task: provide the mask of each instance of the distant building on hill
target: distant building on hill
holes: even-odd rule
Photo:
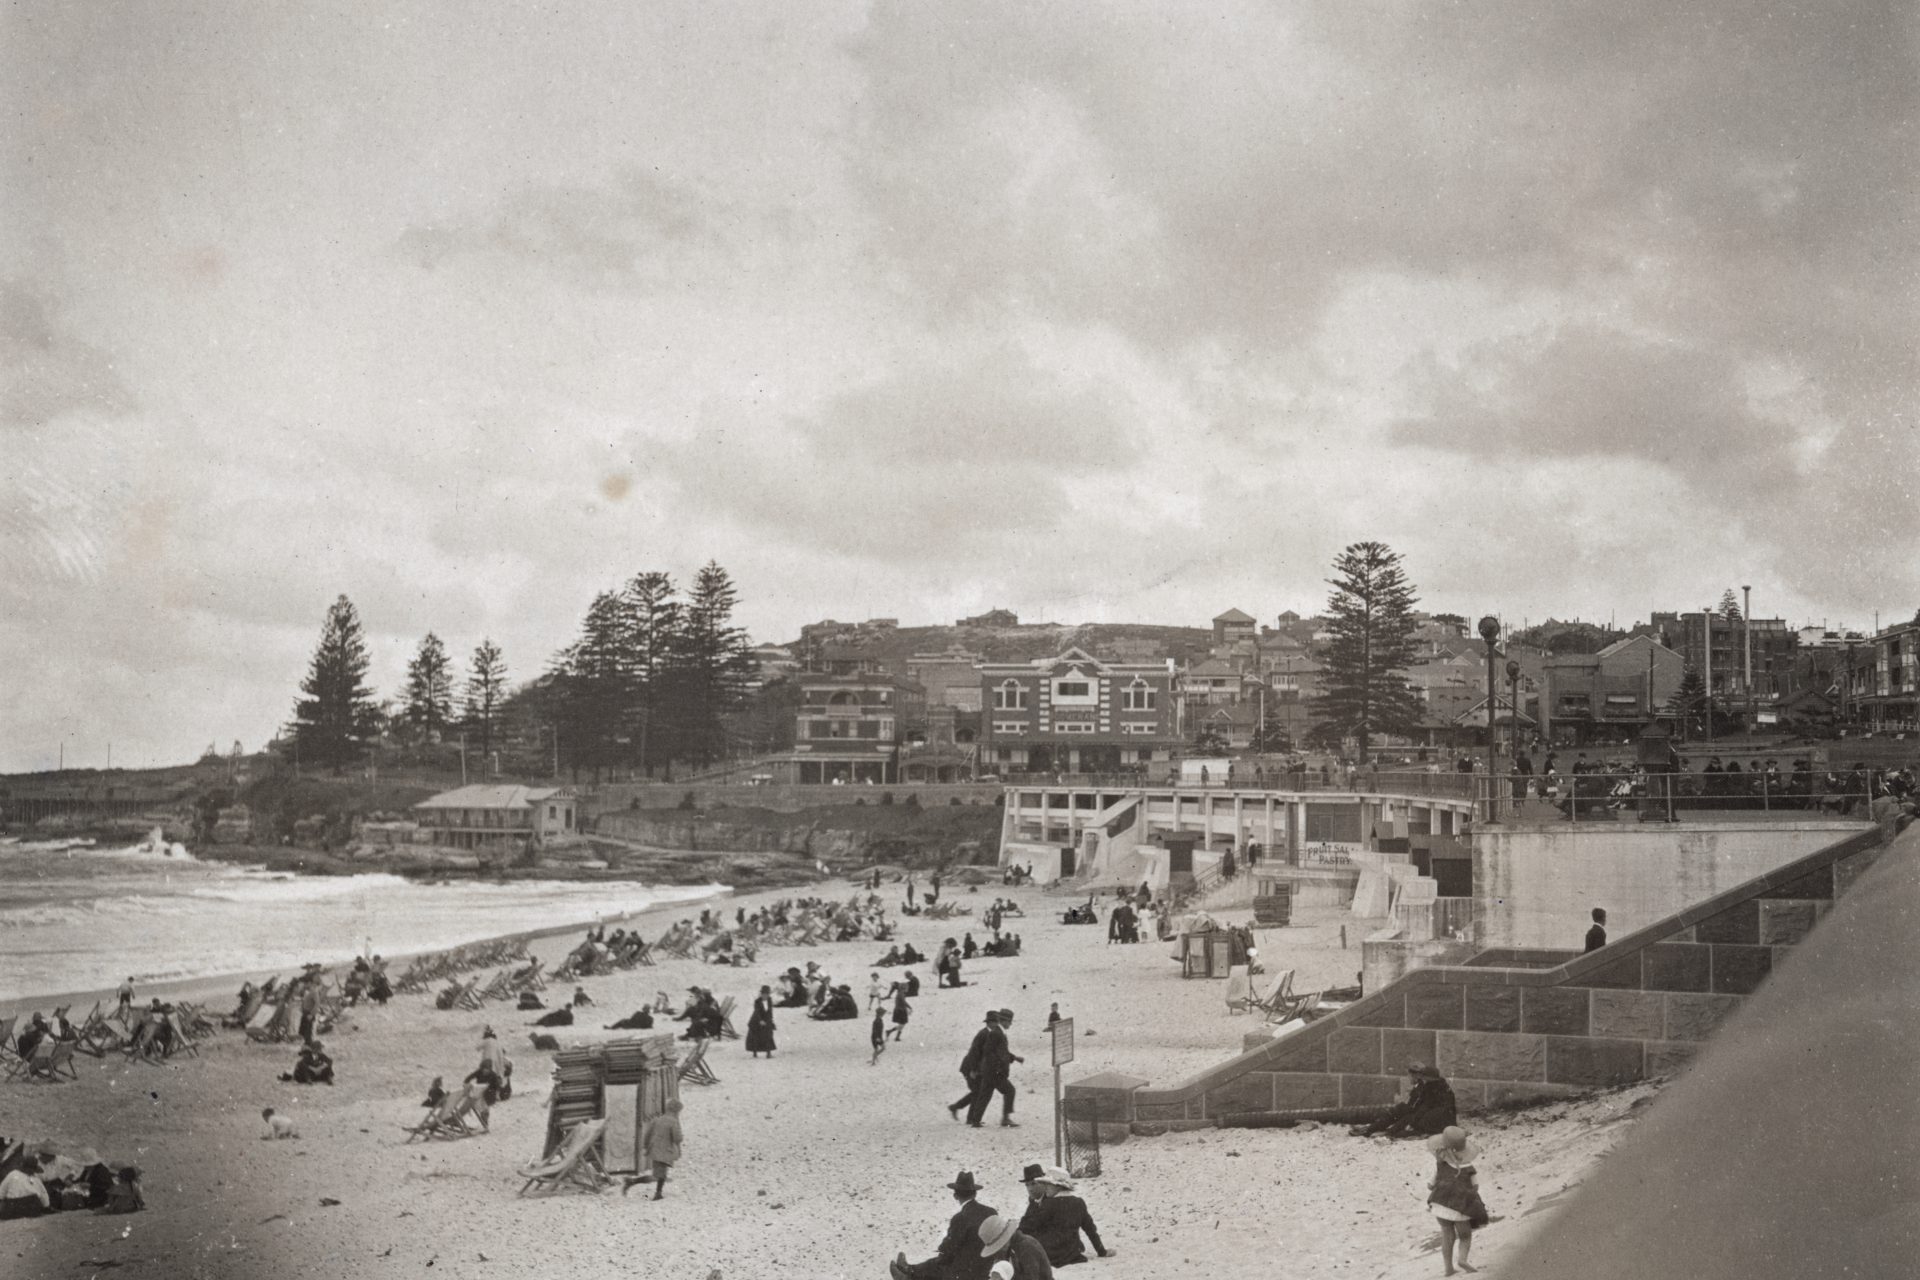
[[[982,614],[958,619],[955,625],[961,627],[988,628],[1012,628],[1020,625],[1018,615],[1009,610],[997,608]]]
[[[441,793],[413,806],[428,843],[438,846],[505,853],[578,832],[578,805],[574,793],[568,788],[532,788],[520,785],[476,784]]]
[[[1251,639],[1256,635],[1257,626],[1255,618],[1236,608],[1232,608],[1212,619],[1213,643],[1217,646],[1225,646],[1241,639]]]

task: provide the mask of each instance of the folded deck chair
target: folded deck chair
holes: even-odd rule
[[[677,1074],[679,1080],[702,1085],[719,1084],[717,1076],[707,1064],[705,1060],[707,1048],[711,1042],[707,1040],[697,1040],[685,1059],[680,1063]]]
[[[15,1048],[15,1029],[18,1019],[18,1014],[0,1020],[0,1064],[7,1063],[18,1060],[19,1056]]]
[[[541,1192],[552,1192],[569,1186],[597,1193],[611,1182],[602,1170],[595,1152],[608,1123],[604,1119],[582,1120],[568,1131],[559,1148],[547,1159],[524,1166],[519,1172],[527,1180],[518,1194],[523,1196],[537,1187]]]
[[[740,1039],[739,1034],[732,1024],[731,1015],[736,1006],[736,999],[730,995],[720,1003],[719,1009],[721,1017],[721,1031],[723,1038],[732,1039]]]
[[[73,1061],[75,1041],[57,1041],[45,1053],[36,1052],[35,1057],[26,1063],[25,1074],[34,1082],[58,1082],[62,1077],[78,1081],[79,1075]]]
[[[1264,996],[1250,996],[1249,1005],[1262,1011],[1269,1022],[1286,1020],[1277,1016],[1290,1008],[1293,998],[1291,989],[1295,971],[1291,968],[1276,973]]]
[[[1247,1012],[1252,1000],[1250,976],[1246,965],[1233,965],[1228,968],[1225,1002],[1229,1014]]]

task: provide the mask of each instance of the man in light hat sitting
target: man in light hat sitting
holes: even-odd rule
[[[1054,1272],[1043,1247],[1032,1237],[1021,1232],[1017,1223],[1010,1219],[996,1215],[983,1221],[978,1232],[983,1243],[981,1255],[994,1263],[987,1274],[997,1280],[1052,1280]]]
[[[1073,1194],[1070,1174],[1058,1167],[1043,1167],[1036,1164],[1026,1166],[1022,1180],[1028,1185],[1029,1203],[1019,1223],[1020,1230],[1040,1242],[1052,1266],[1057,1267],[1083,1263],[1089,1260],[1079,1240],[1083,1231],[1099,1257],[1109,1257],[1113,1252],[1105,1247],[1084,1201]]]
[[[980,1224],[996,1217],[996,1210],[976,1201],[978,1186],[972,1171],[961,1171],[954,1182],[947,1184],[959,1206],[934,1256],[920,1263],[908,1263],[903,1251],[889,1266],[891,1280],[985,1280],[990,1264],[977,1247]]]

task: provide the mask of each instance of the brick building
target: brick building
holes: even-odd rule
[[[793,760],[800,784],[899,782],[900,748],[910,732],[924,732],[927,696],[921,684],[872,669],[841,672],[809,672],[796,676],[801,692]]]
[[[1102,661],[1076,648],[1054,657],[1019,663],[985,663],[979,668],[982,699],[981,767],[1004,772],[1106,772],[1133,768],[1154,760],[1166,761],[1180,744],[1176,721],[1174,675],[1167,663],[1121,663]]]

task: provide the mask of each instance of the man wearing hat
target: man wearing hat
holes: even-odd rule
[[[1000,1093],[1003,1100],[1001,1123],[1002,1127],[1020,1127],[1012,1120],[1016,1091],[1010,1080],[1011,1064],[1024,1061],[1024,1057],[1012,1053],[1006,1033],[1013,1020],[1013,1010],[1003,1008],[990,1017],[986,1029],[990,1034],[982,1051],[978,1076],[979,1082],[969,1106],[967,1121],[972,1127],[981,1127],[985,1111],[994,1091]]]
[[[958,1067],[967,1085],[967,1092],[947,1108],[951,1117],[958,1119],[962,1108],[969,1110],[968,1123],[973,1127],[981,1127],[979,1116],[973,1114],[973,1102],[982,1089],[981,1066],[994,1027],[998,1019],[998,1011],[989,1011],[985,1016],[983,1026],[977,1032]]]
[[[1407,1099],[1397,1104],[1381,1119],[1369,1125],[1352,1127],[1349,1131],[1353,1136],[1370,1136],[1384,1134],[1390,1137],[1426,1136],[1440,1133],[1457,1122],[1457,1105],[1453,1091],[1436,1068],[1422,1062],[1412,1062],[1408,1067],[1411,1085]]]
[[[997,1280],[1052,1280],[1054,1272],[1044,1249],[1034,1238],[1023,1233],[1015,1221],[996,1215],[982,1222],[979,1229],[982,1256],[994,1262],[988,1273]]]
[[[1044,1167],[1037,1165],[1027,1165],[1022,1180],[1028,1185],[1029,1203],[1019,1223],[1020,1230],[1039,1242],[1052,1266],[1063,1266],[1086,1262],[1087,1257],[1079,1237],[1084,1233],[1098,1256],[1110,1257],[1112,1252],[1105,1247],[1084,1201],[1073,1194],[1070,1174],[1058,1167]]]
[[[980,1224],[997,1216],[994,1208],[976,1202],[978,1187],[972,1171],[961,1171],[954,1182],[947,1184],[960,1207],[950,1220],[948,1230],[933,1257],[916,1264],[907,1262],[904,1251],[889,1266],[891,1280],[983,1280],[988,1275],[989,1263],[978,1248]]]

